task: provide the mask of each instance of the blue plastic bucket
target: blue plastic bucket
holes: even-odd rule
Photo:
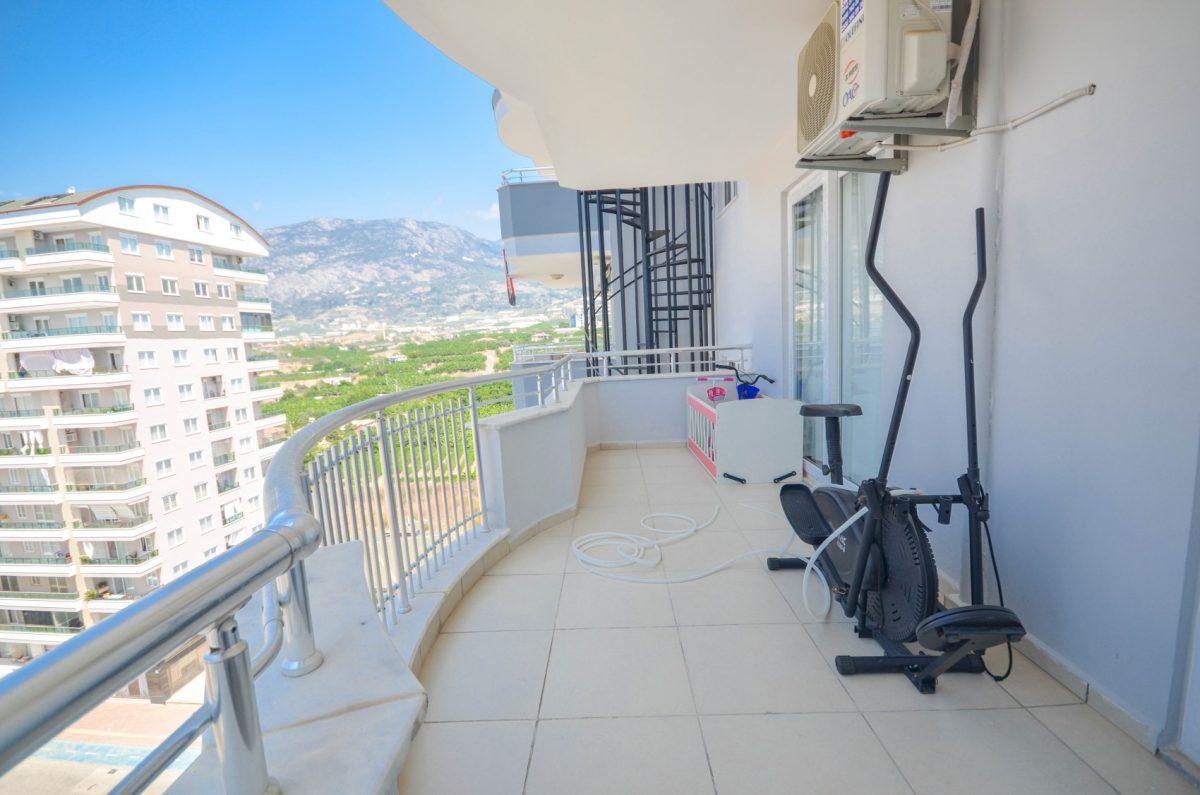
[[[745,384],[738,384],[737,391],[739,400],[755,399],[759,393],[759,388],[753,385]]]

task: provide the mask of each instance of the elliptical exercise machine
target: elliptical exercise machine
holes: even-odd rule
[[[910,338],[877,476],[862,481],[857,492],[842,486],[841,419],[862,414],[860,407],[852,404],[806,404],[802,416],[824,418],[832,485],[812,489],[802,484],[785,484],[780,493],[781,504],[795,534],[818,549],[808,563],[801,558],[768,559],[769,569],[817,566],[846,616],[855,619],[854,630],[859,637],[875,639],[885,654],[876,656],[839,655],[835,661],[839,674],[903,673],[921,693],[935,693],[937,678],[946,671],[980,673],[987,671],[981,653],[990,647],[1006,643],[1010,645],[1026,634],[1017,614],[1004,606],[994,554],[992,560],[1001,605],[984,604],[982,543],[986,532],[990,552],[988,496],[980,480],[977,443],[972,318],[987,279],[983,209],[976,209],[977,279],[962,319],[967,432],[967,471],[957,479],[959,494],[927,495],[888,487],[888,476],[920,344],[920,328],[915,318],[876,268],[875,254],[891,176],[885,172],[880,177],[866,250],[866,269],[869,277],[909,329]],[[935,507],[939,524],[949,524],[953,505],[965,506],[968,521],[970,605],[947,609],[938,602],[938,574],[927,535],[931,531],[920,519],[917,508],[922,505]],[[913,653],[903,644],[913,641],[934,654]]]

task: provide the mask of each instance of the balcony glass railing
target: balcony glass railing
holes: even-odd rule
[[[109,492],[122,491],[143,486],[146,482],[144,478],[137,478],[124,483],[73,484],[65,484],[65,490],[72,492]]]
[[[112,557],[95,557],[83,556],[80,561],[82,566],[93,565],[139,565],[147,561],[158,557],[159,551],[155,549],[132,554]]]
[[[40,530],[57,529],[61,529],[65,528],[65,522],[62,520],[0,520],[0,529],[36,529]]]
[[[49,448],[0,448],[0,456],[31,456],[48,455],[52,452]]]
[[[75,529],[86,528],[106,529],[111,528],[116,529],[137,527],[148,523],[153,518],[149,515],[139,515],[133,517],[110,519],[89,519],[75,520],[72,525]]]
[[[25,250],[27,256],[68,252],[73,251],[91,251],[105,253],[111,252],[107,245],[103,244],[88,242],[68,242],[64,244],[58,244],[46,246],[28,247]]]
[[[265,304],[270,303],[271,299],[265,296],[253,296],[243,295],[238,297],[238,301],[243,302],[248,302]]]
[[[203,396],[205,400],[221,398],[226,396],[226,391],[222,389],[220,390],[205,390]]]
[[[81,376],[78,374],[64,371],[62,372],[50,370],[9,370],[9,379],[24,378],[67,377],[85,377],[93,375],[119,374],[129,372],[126,366],[115,368],[94,368],[91,373],[88,373]]]
[[[26,591],[16,591],[0,590],[0,599],[43,599],[66,600],[74,600],[80,598],[77,593],[42,592]]]
[[[15,258],[19,257],[19,251],[11,249],[0,249],[0,259],[6,259]]]
[[[227,517],[223,518],[223,526],[227,526],[243,518],[244,514],[245,513],[239,512],[238,513],[231,515]]]
[[[41,416],[45,413],[43,409],[4,409],[0,411],[0,418],[9,418],[32,417]]]
[[[212,423],[208,423],[208,428],[211,432],[225,429],[231,427],[231,422],[227,421]]]
[[[273,324],[265,324],[259,323],[257,324],[243,324],[241,328],[243,333],[249,332],[254,333],[269,332],[273,332]]]
[[[5,290],[2,298],[6,299],[64,295],[87,294],[93,293],[104,294],[116,294],[116,290],[113,286],[104,284],[84,284],[77,286],[42,287],[32,289],[10,290]]]
[[[56,328],[29,330],[18,330],[6,332],[0,335],[0,339],[9,340],[93,334],[117,334],[122,332],[120,325],[88,325]]]
[[[212,462],[214,466],[221,466],[235,461],[236,455],[234,452],[228,452],[213,456]]]
[[[237,482],[226,482],[217,484],[217,494],[223,494],[238,488],[240,484]]]
[[[17,632],[35,632],[48,633],[71,634],[78,633],[83,631],[83,627],[23,624],[11,623],[0,623],[0,631]]]
[[[65,408],[58,411],[59,414],[67,416],[80,415],[91,415],[111,413],[121,413],[131,411],[135,408],[130,404],[115,404],[110,406],[98,407]],[[36,409],[34,413],[42,413]]]
[[[129,441],[120,443],[100,445],[78,445],[66,446],[61,449],[62,454],[78,455],[87,454],[120,453],[138,449],[142,446],[137,441]]]
[[[70,560],[69,556],[65,556],[59,557],[55,556],[25,557],[0,555],[0,564],[24,564],[47,565],[60,565],[69,564]]]
[[[246,361],[250,362],[261,361],[272,361],[278,359],[278,355],[270,352],[264,352],[260,353],[251,353],[246,356]]]
[[[0,493],[48,493],[58,491],[58,484],[10,484],[0,484]]]
[[[218,268],[249,273],[265,275],[266,271],[262,269],[253,267],[245,264],[237,264],[227,261],[214,260],[213,267]]]

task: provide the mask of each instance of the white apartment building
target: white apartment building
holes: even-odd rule
[[[262,407],[281,396],[281,389],[259,387],[257,377],[278,363],[257,344],[274,339],[266,274],[251,263],[267,254],[266,240],[237,214],[190,190],[156,184],[0,201],[0,421],[0,660],[21,662],[35,657],[239,541],[263,523],[260,479],[282,439],[284,416],[265,414]]]

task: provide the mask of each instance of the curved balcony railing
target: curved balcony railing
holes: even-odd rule
[[[112,492],[123,491],[139,487],[146,484],[145,478],[136,478],[123,483],[117,482],[78,484],[65,484],[65,490],[71,492]]]
[[[27,632],[69,634],[79,633],[83,631],[83,627],[44,625],[9,623],[0,623],[0,631],[15,632]]]
[[[61,245],[57,244],[48,246],[28,247],[25,250],[27,256],[68,252],[73,251],[91,251],[103,253],[111,253],[108,245],[89,242],[67,242]]]
[[[481,533],[487,532],[485,474],[478,452],[478,417],[519,405],[553,403],[574,377],[698,372],[718,361],[741,361],[748,345],[666,350],[579,354],[525,369],[423,386],[366,400],[323,416],[293,434],[277,453],[263,483],[267,526],[236,546],[137,601],[85,633],[0,680],[0,775],[28,756],[63,729],[195,635],[206,631],[211,653],[206,657],[213,697],[129,773],[116,790],[135,793],[148,784],[212,724],[227,794],[263,793],[269,784],[252,678],[282,650],[284,675],[304,676],[323,662],[314,640],[304,560],[320,546],[354,540],[364,544],[367,583],[382,620],[391,621],[410,609],[410,597]],[[264,587],[264,649],[253,661],[238,635],[235,611]],[[511,394],[497,387],[511,381]]]
[[[9,331],[0,335],[0,339],[7,340],[14,340],[79,335],[102,334],[119,334],[122,330],[119,325],[86,325],[84,326],[77,326],[28,330]]]
[[[45,296],[74,295],[94,293],[105,294],[116,294],[116,288],[110,285],[98,284],[85,284],[78,286],[41,287],[35,289],[5,290],[2,298],[7,299]]]

